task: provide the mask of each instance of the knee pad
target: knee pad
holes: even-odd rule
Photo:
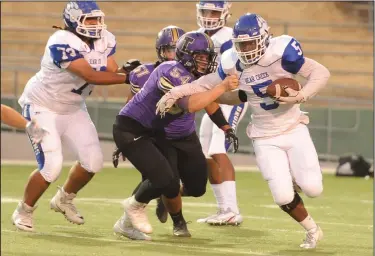
[[[206,191],[206,186],[202,187],[196,187],[192,189],[187,189],[187,193],[189,196],[196,197],[200,197],[204,195]]]
[[[79,160],[80,163],[83,168],[87,171],[91,173],[96,173],[100,171],[103,167],[103,155],[99,144],[94,146],[90,147],[84,152],[80,155]]]
[[[44,161],[42,166],[40,162],[39,165],[39,169],[40,173],[45,180],[50,183],[51,183],[57,180],[60,175],[62,168],[63,157],[61,153],[59,152],[44,152]]]
[[[302,190],[305,195],[311,198],[317,197],[321,195],[323,191],[323,186],[321,182],[319,184],[317,183],[308,183],[310,184],[300,186]]]
[[[295,209],[299,203],[303,203],[302,199],[297,192],[296,194],[295,192],[293,200],[290,203],[283,205],[280,206],[281,209],[286,212],[289,213]]]
[[[164,188],[162,194],[166,197],[170,199],[173,198],[177,197],[180,192],[180,185],[179,180],[173,179],[172,180],[169,185]]]

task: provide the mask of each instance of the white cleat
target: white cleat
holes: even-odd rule
[[[138,202],[135,199],[133,195],[132,197],[128,198],[122,202],[122,204],[124,208],[125,213],[129,219],[129,220],[134,228],[142,232],[147,234],[151,234],[152,232],[152,227],[150,223],[149,222],[145,208],[146,208],[147,204]]]
[[[129,219],[126,215],[125,212],[122,217],[116,222],[113,228],[114,231],[116,235],[123,236],[133,240],[143,240],[152,241],[151,237],[146,234],[141,232],[133,227]]]
[[[243,221],[243,217],[239,214],[237,214],[234,212],[233,212],[228,208],[226,211],[222,212],[215,217],[208,220],[207,221],[208,224],[215,225],[231,225],[236,226],[240,225]]]
[[[323,238],[323,232],[319,226],[317,226],[317,227],[311,230],[310,230],[306,233],[306,237],[302,244],[300,246],[301,248],[308,249],[312,249],[316,248],[318,241],[322,240]]]
[[[31,207],[27,205],[23,202],[21,200],[18,205],[13,214],[12,215],[12,223],[15,225],[17,229],[30,232],[34,231],[33,228],[33,215],[32,217],[33,212],[36,208],[36,206],[32,207]]]
[[[71,194],[67,194],[62,187],[58,187],[58,191],[55,196],[51,199],[50,204],[51,210],[52,208],[55,212],[59,212],[63,214],[67,220],[75,224],[81,225],[85,222],[83,217],[78,211],[72,201],[76,196],[76,194],[72,193]]]
[[[215,218],[224,210],[220,209],[219,209],[217,213],[209,216],[205,218],[201,218],[197,220],[197,223],[207,223],[208,220]]]

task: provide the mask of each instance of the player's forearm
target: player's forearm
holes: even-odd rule
[[[121,84],[125,83],[126,75],[112,72],[100,71],[94,71],[96,72],[92,72],[89,76],[83,78],[88,82],[88,83],[98,85],[106,85]]]
[[[305,62],[298,73],[299,74],[304,77],[308,79],[306,85],[302,88],[302,92],[305,99],[305,100],[309,100],[310,99],[314,96],[322,89],[327,85],[328,80],[330,76],[330,73],[328,69],[319,63],[311,59],[307,58],[305,58]]]
[[[247,102],[247,96],[245,91],[241,90],[237,90],[233,91],[227,92],[221,95],[216,101],[216,102],[220,104],[233,105],[238,105],[244,102]]]
[[[26,126],[28,121],[20,114],[15,110],[5,105],[1,104],[1,121],[10,126],[20,129],[25,129]]]
[[[178,105],[186,110],[191,113],[193,113],[203,109],[211,103],[215,101],[219,96],[223,94],[226,90],[225,86],[222,84],[208,91],[194,94],[188,97],[182,99],[178,101]]]

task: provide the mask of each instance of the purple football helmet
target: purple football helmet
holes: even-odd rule
[[[103,30],[106,30],[107,27],[104,22],[104,14],[99,7],[95,1],[73,1],[67,3],[63,13],[63,19],[66,26],[69,30],[82,36],[90,38],[101,38]],[[85,25],[85,19],[96,18],[98,23],[94,25]]]
[[[176,59],[190,72],[197,77],[199,77],[211,73],[215,71],[217,66],[216,59],[217,54],[215,53],[214,44],[212,40],[209,36],[204,33],[193,31],[185,34],[178,40],[176,48]],[[203,56],[206,59],[202,59]]]
[[[166,61],[170,60],[165,56],[165,51],[170,50],[175,50],[178,39],[184,34],[185,34],[185,31],[180,28],[176,26],[171,25],[162,29],[158,34],[156,41],[156,50],[158,58],[160,62]]]

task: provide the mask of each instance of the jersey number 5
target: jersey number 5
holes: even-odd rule
[[[299,44],[296,40],[293,40],[292,44],[290,45],[298,52],[296,53],[300,56],[303,54]]]
[[[271,84],[272,84],[272,80],[268,80],[264,82],[253,86],[252,87],[252,88],[254,92],[258,97],[263,98],[263,101],[264,102],[260,103],[260,107],[266,111],[275,109],[279,107],[279,103],[276,102],[271,99],[266,93],[261,91],[261,89],[266,87]]]

